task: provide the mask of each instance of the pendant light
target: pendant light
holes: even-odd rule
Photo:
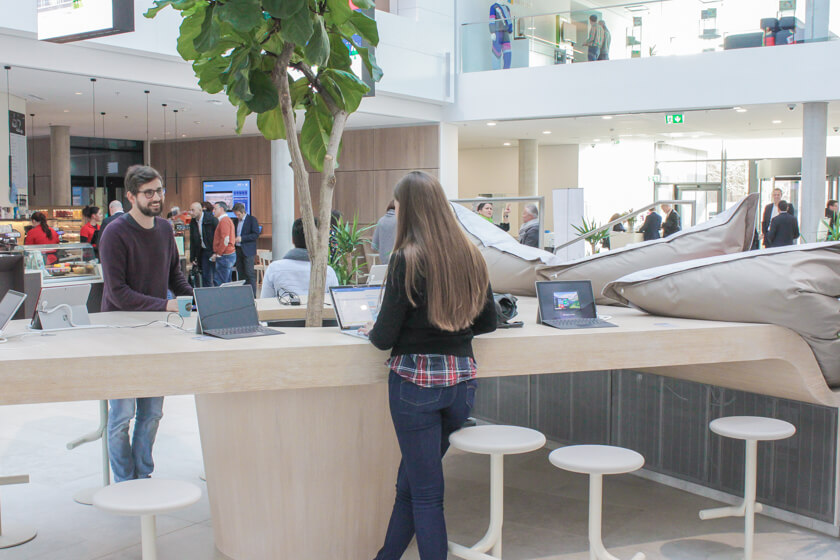
[[[32,159],[33,163],[32,168],[32,197],[34,198],[36,195],[36,179],[35,170],[37,159],[37,154],[36,150],[37,142],[35,138],[35,113],[31,113],[30,132],[32,139]]]
[[[166,111],[167,104],[163,102],[162,106],[163,112],[163,120],[164,128],[163,141],[164,163],[164,183],[168,175],[168,159],[167,140]]]
[[[175,155],[175,193],[178,194],[179,190],[178,172],[179,164],[179,152],[180,150],[178,134],[177,117],[178,109],[173,110],[174,116]]]
[[[11,200],[12,174],[12,160],[11,137],[11,128],[9,125],[7,137],[8,147],[8,177],[9,195],[10,203],[15,204],[15,201]],[[9,73],[11,66],[6,64],[4,67],[6,77],[7,103],[5,119],[8,124],[10,109],[10,80]]]
[[[149,98],[150,90],[144,90],[146,98],[146,143],[144,147],[144,165],[149,166],[150,162],[151,147],[149,143]]]
[[[92,171],[94,181],[93,184],[94,192],[98,185],[98,177],[97,162],[95,156],[92,160],[93,164],[91,167],[91,156],[94,150],[96,135],[96,109],[95,92],[96,78],[90,78],[92,89],[92,124],[93,126],[91,147],[90,147],[88,152],[89,166],[89,172]]]

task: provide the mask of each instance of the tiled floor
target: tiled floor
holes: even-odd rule
[[[0,560],[121,560],[140,559],[138,519],[112,516],[71,501],[76,491],[99,483],[99,443],[88,444],[68,452],[65,443],[96,427],[98,411],[97,402],[0,407],[0,475],[30,473],[32,482],[27,485],[0,487],[3,523],[21,522],[38,527],[38,538],[24,545],[0,551]],[[687,560],[737,558],[742,541],[741,524],[737,518],[700,522],[696,511],[717,503],[632,476],[616,476],[605,480],[604,541],[613,554],[627,560],[638,550],[646,553],[648,559],[674,559]],[[587,560],[587,478],[563,472],[548,464],[546,451],[506,458],[504,559]],[[488,458],[453,452],[446,458],[447,518],[451,539],[468,544],[482,537],[488,520]],[[204,487],[199,478],[202,466],[194,404],[192,397],[171,397],[166,399],[165,412],[155,449],[158,476],[192,481]],[[179,512],[158,517],[159,553],[160,560],[225,560],[215,549],[206,496],[198,504]],[[840,560],[840,540],[758,516],[756,559],[802,560]],[[414,546],[406,553],[405,560],[418,560]],[[367,560],[342,557],[338,559],[291,559],[287,560]]]

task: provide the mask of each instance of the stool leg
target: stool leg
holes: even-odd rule
[[[758,442],[755,440],[746,440],[746,444],[745,455],[746,459],[745,468],[745,493],[744,497],[745,513],[745,535],[744,556],[745,560],[752,560],[754,544],[754,516],[756,509],[755,496],[756,498],[757,472],[757,446]]]
[[[603,484],[603,474],[593,474],[590,477],[588,535],[589,533],[590,553],[590,560],[620,560],[608,552],[605,548],[602,542],[602,506]],[[636,553],[631,560],[644,560],[646,556],[642,553]]]
[[[468,560],[484,560],[501,559],[502,551],[502,545],[501,538],[502,534],[503,512],[504,474],[504,454],[490,454],[490,522],[487,532],[476,544],[469,548],[450,541],[448,547],[452,554]],[[490,551],[489,555],[484,553]]]
[[[141,518],[141,538],[142,560],[157,560],[156,547],[156,521],[154,515],[143,515]]]

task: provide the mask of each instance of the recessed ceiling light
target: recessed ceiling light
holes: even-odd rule
[[[737,112],[742,113],[747,112],[747,109],[746,109],[742,107],[734,107],[734,110]]]
[[[552,132],[549,130],[545,130],[541,132],[543,133],[542,134],[546,135],[550,135]]]
[[[780,124],[783,122],[780,120],[774,120],[773,119],[772,124]]]
[[[187,137],[187,134],[182,134],[181,136],[183,137]]]
[[[201,121],[194,121],[194,124],[201,124]]]
[[[511,144],[510,142],[506,142],[502,144],[505,146],[510,146]]]
[[[64,109],[63,111],[64,113],[68,113],[71,112],[67,109]]]
[[[600,142],[600,139],[598,138],[594,139],[593,138],[593,142]]]
[[[606,120],[611,120],[613,117],[609,115],[606,115],[601,117],[603,118],[601,119]]]
[[[212,100],[208,100],[208,103],[216,105],[222,105],[223,102],[220,100],[214,99],[210,99]]]
[[[495,122],[491,122],[493,121],[485,123],[488,126],[495,126],[498,124]]]
[[[75,95],[82,95],[82,92],[75,92]]]

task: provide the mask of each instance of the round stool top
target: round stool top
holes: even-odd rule
[[[595,445],[573,445],[556,449],[550,453],[549,459],[552,464],[567,471],[588,474],[620,474],[639,470],[644,464],[644,457],[635,451],[615,446]]]
[[[795,434],[796,430],[795,426],[785,421],[771,418],[752,416],[733,416],[714,419],[709,426],[712,431],[723,436],[737,439],[750,440],[776,440],[788,438]]]
[[[201,496],[201,490],[193,484],[183,481],[151,478],[126,481],[110,485],[98,491],[93,498],[93,506],[108,512],[120,515],[146,515],[157,514],[184,508],[197,502]]]
[[[516,454],[530,452],[545,446],[546,438],[541,432],[528,428],[515,426],[497,425],[482,425],[463,428],[450,435],[450,443],[453,447],[468,452],[484,454]]]

